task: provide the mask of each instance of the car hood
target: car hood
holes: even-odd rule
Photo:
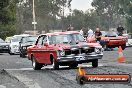
[[[0,46],[4,46],[9,45],[9,43],[0,43]]]
[[[60,49],[65,49],[78,48],[89,47],[93,47],[102,46],[98,43],[91,43],[79,42],[79,43],[74,45],[68,44],[55,44],[55,46],[56,46]]]
[[[19,45],[19,42],[13,42],[9,45]]]

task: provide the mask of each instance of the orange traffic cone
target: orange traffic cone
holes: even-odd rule
[[[118,59],[117,59],[119,63],[121,63],[125,62],[125,57],[123,55],[122,49],[120,45],[118,51],[119,54]]]
[[[79,75],[84,76],[86,74],[85,70],[80,67],[79,66],[78,72],[79,70]]]

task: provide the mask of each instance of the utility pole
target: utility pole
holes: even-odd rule
[[[35,12],[35,4],[34,0],[33,1],[33,9],[32,13],[33,17],[33,22],[32,23],[34,26],[34,34],[35,36],[36,27],[37,21],[36,23]]]
[[[62,15],[62,31],[64,31],[64,6],[63,4]]]

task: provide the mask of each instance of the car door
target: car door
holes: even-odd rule
[[[42,63],[44,61],[41,60],[42,56],[41,52],[42,54],[42,44],[43,36],[39,36],[35,45],[33,49],[32,48],[33,56],[36,58],[37,62]]]
[[[51,63],[50,60],[50,53],[49,48],[48,37],[46,36],[43,37],[42,46],[43,51],[42,54],[42,58],[41,58],[45,63],[46,64],[50,64]]]
[[[39,63],[45,64],[49,63],[48,60],[47,56],[48,58],[47,47],[48,46],[44,46],[44,42],[45,42],[47,37],[45,36],[47,35],[43,35],[39,37],[37,41],[36,45],[33,51],[34,51],[34,55],[36,59]]]

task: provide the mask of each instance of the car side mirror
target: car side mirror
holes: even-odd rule
[[[44,46],[48,46],[48,43],[44,43]]]

